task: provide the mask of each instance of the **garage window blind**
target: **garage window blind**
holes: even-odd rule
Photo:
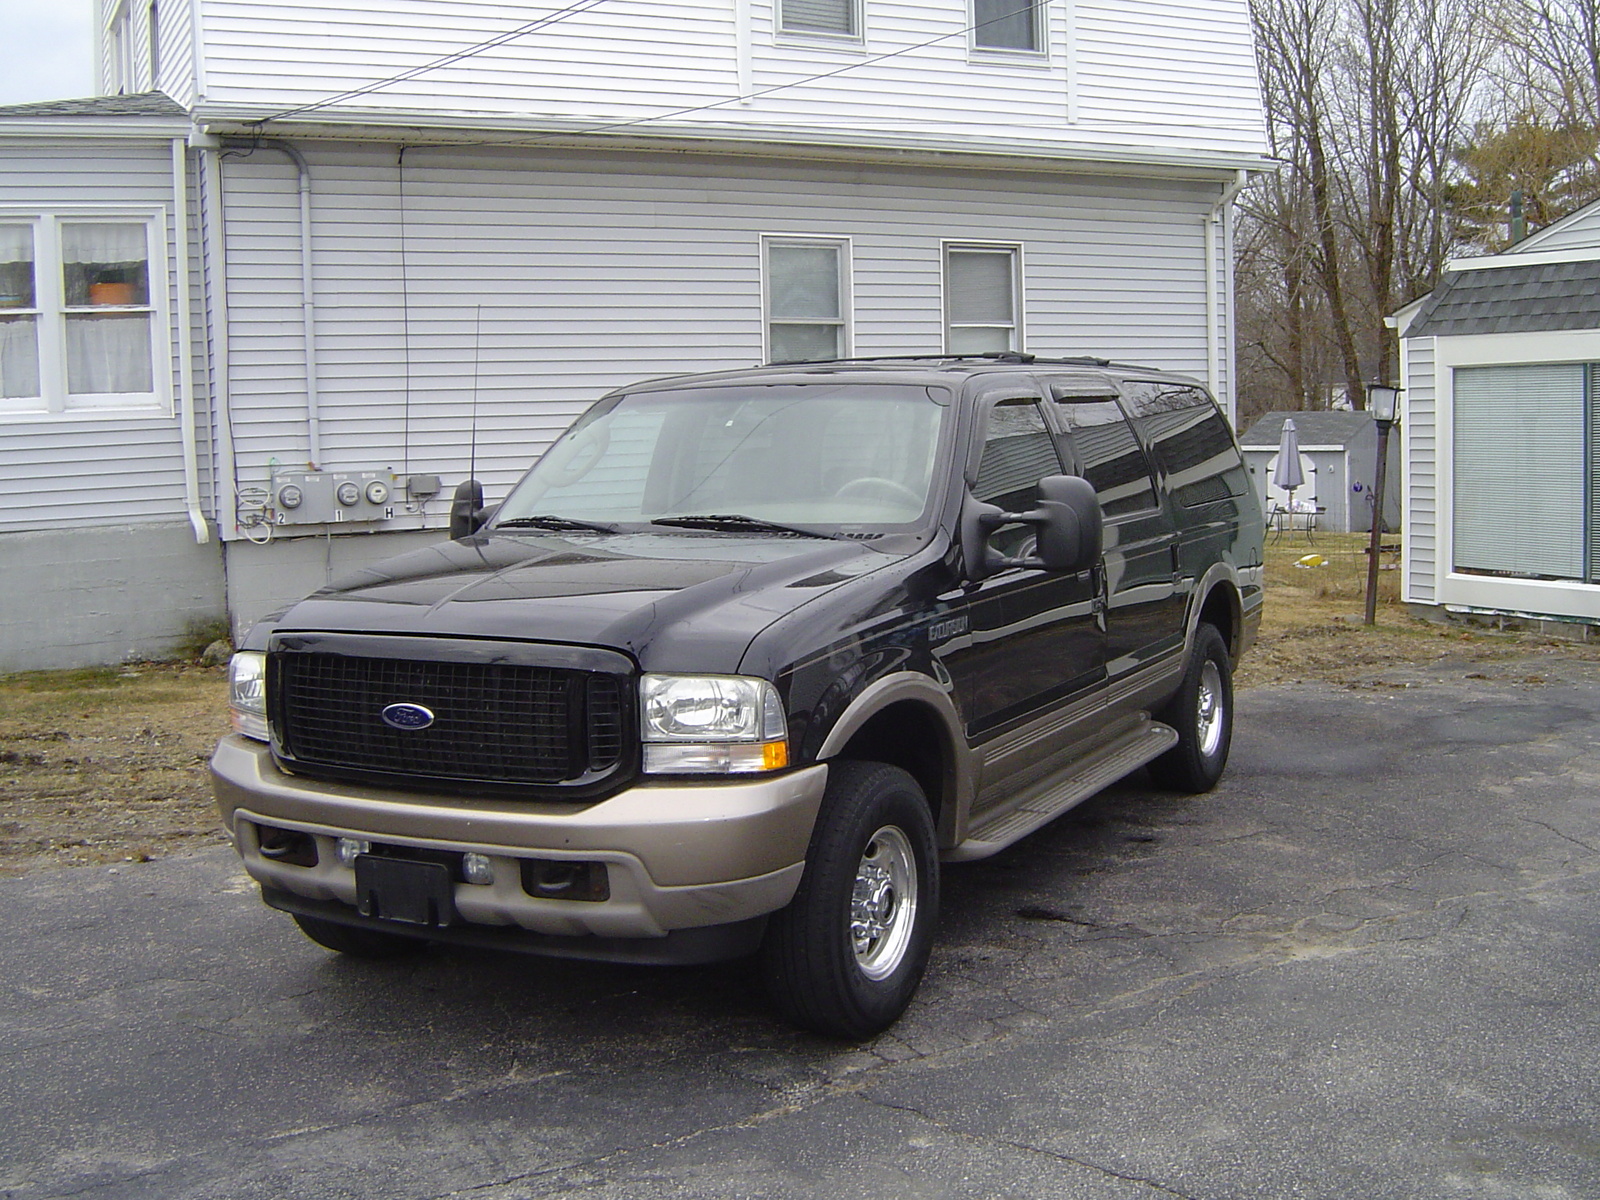
[[[1589,423],[1586,419],[1585,369],[1580,363],[1461,368],[1454,372],[1454,565],[1456,570],[1535,578],[1583,579],[1591,565],[1586,550],[1590,489]]]

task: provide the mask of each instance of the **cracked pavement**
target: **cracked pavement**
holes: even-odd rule
[[[942,936],[918,1002],[891,1032],[862,1047],[824,1041],[778,1024],[745,966],[646,970],[447,949],[395,965],[339,961],[260,904],[227,852],[0,881],[0,1196],[261,1200],[295,1197],[645,1200],[892,1197],[1240,1200],[1267,1197],[1567,1200],[1600,1196],[1600,667],[1545,658],[1537,666],[1394,668],[1350,688],[1286,685],[1241,693],[1233,765],[1216,793],[1189,798],[1149,792],[1137,775],[992,860],[946,869]]]

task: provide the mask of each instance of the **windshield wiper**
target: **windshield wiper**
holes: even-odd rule
[[[614,525],[553,515],[533,515],[503,519],[495,524],[494,529],[519,528],[533,528],[557,531],[564,530],[582,530],[606,533],[616,533],[618,528]]]
[[[651,525],[735,532],[763,532],[796,534],[807,537],[842,540],[842,535],[808,528],[775,522],[741,514],[705,514],[701,515],[684,515],[656,518],[651,521]]]

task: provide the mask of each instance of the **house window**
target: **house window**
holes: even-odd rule
[[[779,28],[783,33],[826,34],[853,37],[860,37],[859,0],[779,0]]]
[[[0,413],[19,414],[63,413],[101,409],[148,409],[163,404],[163,390],[158,385],[152,339],[159,317],[151,286],[153,219],[42,217],[25,223],[0,217]]]
[[[819,361],[845,357],[849,352],[848,242],[842,240],[764,239],[763,246],[767,343],[767,362]]]
[[[1014,246],[970,245],[951,244],[945,249],[945,276],[946,352],[953,354],[972,354],[1021,350],[1019,275],[1019,248]]]
[[[973,46],[985,49],[1037,52],[1042,50],[1043,0],[972,0]]]
[[[1595,452],[1600,443],[1595,427],[1600,391],[1594,383],[1597,368],[1576,363],[1459,368],[1454,371],[1453,524],[1453,567],[1458,572],[1514,577],[1600,581],[1600,531],[1593,527],[1600,512],[1600,460]]]

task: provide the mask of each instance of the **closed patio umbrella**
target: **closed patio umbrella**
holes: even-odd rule
[[[1288,497],[1286,522],[1289,529],[1293,528],[1294,491],[1306,481],[1301,467],[1297,428],[1292,418],[1285,418],[1281,432],[1279,450],[1272,476],[1273,484],[1287,493]]]

